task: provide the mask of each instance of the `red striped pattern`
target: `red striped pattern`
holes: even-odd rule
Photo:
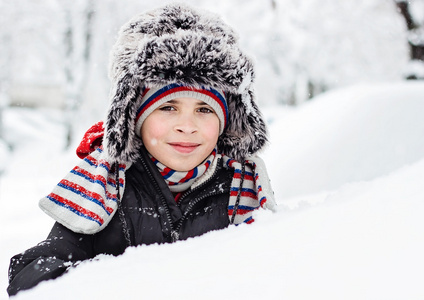
[[[256,194],[248,191],[243,191],[239,194],[241,194],[241,197],[247,197],[253,199],[255,199],[256,201],[257,197]],[[232,190],[230,193],[230,197],[237,197],[238,193],[238,189],[236,190]]]
[[[256,170],[256,166],[255,162],[248,160],[245,161],[245,171],[242,179],[242,167],[241,163],[224,155],[224,163],[230,168],[234,169],[233,179],[231,185],[229,206],[228,207],[228,213],[230,220],[235,220],[234,224],[246,223],[250,224],[254,222],[254,218],[252,216],[253,211],[264,206],[267,200],[261,185],[259,176]],[[240,183],[243,182],[238,205],[234,219],[233,219],[234,208],[239,196]]]
[[[81,174],[90,179],[90,181],[95,182],[100,182],[101,185],[103,185],[103,187],[106,187],[106,179],[101,175],[93,175],[93,174],[78,166],[77,166],[72,170],[74,171]]]
[[[80,206],[75,203],[64,198],[56,194],[52,193],[48,196],[63,204],[64,205],[69,207],[77,211],[86,216],[95,220],[101,224],[103,224],[104,220],[98,215],[89,210],[84,208],[85,207]]]
[[[68,180],[64,179],[60,181],[60,183],[75,190],[79,193],[83,194],[87,196],[95,199],[101,203],[104,209],[111,213],[113,212],[113,208],[107,206],[102,196],[97,193],[90,191],[79,185]],[[111,197],[109,198],[114,198],[116,202],[116,193],[115,195],[108,193]]]

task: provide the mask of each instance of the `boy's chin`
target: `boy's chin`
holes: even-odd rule
[[[169,167],[167,164],[166,166],[173,170],[180,172],[186,172],[191,170],[200,165],[202,161],[198,162],[200,163],[194,162],[181,162],[181,161],[177,163],[169,163]]]
[[[199,157],[195,155],[190,155],[186,156],[184,155],[177,155],[174,157],[168,157],[167,162],[163,164],[169,168],[176,171],[185,172],[189,171],[195,168],[204,162],[204,160],[208,157]]]

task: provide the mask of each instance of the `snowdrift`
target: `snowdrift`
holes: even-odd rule
[[[419,82],[410,82],[379,85],[363,85],[329,92],[300,107],[285,114],[283,118],[275,120],[271,127],[271,146],[266,154],[270,173],[279,187],[276,191],[278,197],[285,199],[295,196],[336,189],[345,183],[356,181],[370,180],[389,173],[407,164],[411,164],[424,157],[424,85]]]
[[[423,237],[424,189],[421,181],[424,176],[424,160],[391,176],[364,183],[351,184],[328,196],[323,204],[295,210],[280,209],[276,214],[261,213],[253,226],[240,226],[171,245],[155,245],[128,249],[124,255],[116,258],[108,256],[99,257],[97,261],[84,263],[67,275],[55,281],[43,283],[34,290],[18,295],[17,299],[57,299],[58,294],[63,299],[142,299],[319,299],[422,299],[422,283],[424,279]]]
[[[101,256],[90,262],[84,262],[61,278],[41,284],[33,290],[20,293],[15,299],[135,299],[139,298],[162,299],[171,297],[181,299],[423,299],[424,265],[424,218],[424,186],[422,182],[424,175],[424,118],[420,117],[424,109],[424,83],[397,83],[392,85],[359,86],[328,93],[297,109],[270,113],[271,145],[264,156],[268,166],[279,205],[277,213],[259,211],[254,224],[234,227],[171,245],[156,245],[131,248],[119,257]],[[12,242],[32,238],[20,231],[20,236],[7,235],[2,240],[15,249],[1,250],[2,260],[9,260],[8,254],[22,251]],[[22,204],[17,210],[8,203],[8,208],[15,217],[27,212]],[[30,226],[43,233],[47,231],[41,224],[31,222]],[[8,217],[8,227],[21,226]],[[18,201],[35,201],[27,197]],[[1,281],[4,289],[8,283]],[[41,215],[37,219],[49,218]]]

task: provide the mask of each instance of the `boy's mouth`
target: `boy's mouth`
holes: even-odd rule
[[[177,142],[173,143],[168,143],[177,151],[183,153],[190,153],[196,149],[196,148],[201,145],[197,143],[183,142]]]

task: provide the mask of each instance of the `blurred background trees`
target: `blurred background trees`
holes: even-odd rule
[[[66,122],[66,149],[72,143],[74,132],[74,125],[77,121],[77,112],[83,101],[87,86],[91,56],[92,43],[94,31],[93,24],[93,20],[95,16],[94,0],[86,0],[79,6],[75,6],[73,1],[62,1],[65,20],[65,26],[63,34],[64,58],[65,98],[64,107]]]
[[[403,16],[407,30],[407,41],[409,45],[410,62],[409,63],[410,67],[406,75],[407,79],[424,79],[424,1],[417,0],[413,1],[401,0],[395,0],[400,14]]]
[[[398,0],[300,0],[296,1],[284,0],[257,1],[253,0],[185,0],[188,4],[209,10],[222,16],[239,33],[241,46],[255,58],[257,70],[256,82],[258,101],[262,106],[281,105],[298,105],[326,90],[364,82],[396,81],[405,78],[424,78],[416,62],[422,65],[423,53],[423,0],[402,1]],[[107,74],[108,56],[120,26],[135,14],[169,2],[169,0],[142,1],[130,0],[16,0],[0,0],[0,125],[1,121],[1,111],[10,106],[43,107],[65,111],[63,120],[67,125],[66,145],[70,145],[73,139],[74,126],[87,126],[105,116],[108,102],[109,84]],[[411,58],[414,63],[408,63]]]

